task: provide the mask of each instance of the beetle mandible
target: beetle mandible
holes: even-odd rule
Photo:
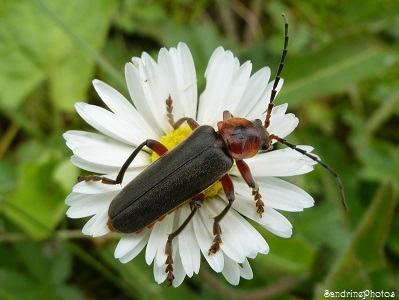
[[[249,168],[244,159],[255,156],[258,152],[271,150],[273,140],[281,143],[313,160],[325,168],[335,177],[339,187],[344,207],[347,208],[343,187],[339,175],[317,157],[275,135],[268,133],[267,129],[270,124],[270,120],[279,81],[287,53],[288,39],[288,22],[286,16],[282,14],[285,25],[284,47],[272,90],[264,123],[258,119],[252,121],[242,118],[235,117],[228,111],[223,112],[223,120],[217,123],[218,131],[207,125],[200,126],[193,118],[182,118],[174,123],[172,111],[172,100],[170,96],[166,101],[169,121],[175,130],[185,122],[189,125],[193,132],[182,142],[170,151],[160,142],[149,139],[137,146],[121,168],[115,180],[101,176],[93,175],[79,176],[78,181],[100,181],[105,184],[121,184],[126,171],[139,152],[146,146],[161,157],[153,163],[124,187],[111,203],[108,212],[108,226],[110,230],[125,233],[138,232],[160,220],[167,214],[176,210],[188,202],[192,203],[191,212],[182,225],[173,232],[169,234],[165,248],[166,260],[166,268],[168,284],[172,284],[174,277],[173,273],[172,244],[173,239],[181,233],[201,206],[204,196],[203,191],[217,181],[221,182],[228,203],[222,211],[214,218],[213,227],[214,238],[207,255],[212,255],[219,251],[222,242],[220,222],[230,209],[235,199],[233,183],[228,173],[235,163],[242,177],[251,189],[254,197],[256,209],[261,218],[264,211],[264,204],[257,184],[253,177]]]

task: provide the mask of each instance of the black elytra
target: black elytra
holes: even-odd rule
[[[111,203],[108,213],[112,225],[117,231],[125,233],[135,232],[146,227],[180,205],[203,191],[217,181],[230,170],[233,164],[233,159],[227,155],[223,146],[223,141],[211,126],[200,126],[189,136],[172,150],[167,152],[149,166],[133,180],[124,187]]]

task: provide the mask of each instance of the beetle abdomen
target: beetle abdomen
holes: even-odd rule
[[[127,185],[122,190],[111,202],[108,213],[112,226],[118,231],[125,233],[131,233],[144,228],[175,208],[207,188],[229,171],[233,164],[233,160],[226,151],[221,138],[211,126],[200,126],[188,137],[181,143],[152,164]]]

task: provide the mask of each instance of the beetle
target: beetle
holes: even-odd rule
[[[343,187],[339,175],[317,157],[279,137],[268,133],[267,129],[270,124],[270,120],[279,81],[287,53],[288,39],[288,22],[286,16],[282,14],[285,25],[284,47],[272,90],[264,123],[258,119],[251,121],[243,118],[235,117],[228,111],[223,112],[223,120],[217,123],[218,131],[207,125],[200,126],[193,118],[181,118],[177,122],[173,122],[172,105],[173,100],[169,97],[166,101],[168,116],[170,122],[174,129],[179,128],[185,121],[191,127],[192,133],[172,150],[168,150],[162,143],[149,139],[137,146],[121,168],[115,180],[106,177],[94,175],[79,176],[78,181],[100,181],[105,184],[121,184],[126,170],[141,150],[146,146],[161,157],[154,162],[130,182],[115,196],[109,207],[107,224],[110,230],[125,233],[139,232],[145,228],[149,228],[156,222],[162,220],[165,216],[191,201],[191,212],[182,225],[173,232],[169,234],[165,248],[167,280],[170,286],[173,280],[172,240],[181,233],[201,206],[204,196],[203,191],[217,181],[221,182],[228,203],[222,211],[214,218],[213,227],[214,239],[209,249],[208,256],[218,252],[222,243],[220,222],[230,209],[235,199],[233,182],[227,173],[235,163],[241,175],[252,191],[257,212],[261,218],[264,211],[264,204],[257,184],[253,177],[249,168],[244,159],[255,156],[260,151],[267,151],[272,149],[272,141],[275,140],[308,157],[327,169],[336,179],[341,194],[343,206],[347,208]]]

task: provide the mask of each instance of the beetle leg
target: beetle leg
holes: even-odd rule
[[[180,119],[175,122],[174,120],[173,111],[173,101],[170,95],[170,93],[166,101],[167,111],[167,116],[169,124],[176,130],[178,128],[186,121],[192,130],[193,130],[200,126],[194,119],[187,117],[180,118]]]
[[[160,156],[167,152],[168,150],[163,144],[155,140],[148,139],[136,147],[136,148],[122,166],[115,180],[102,176],[93,175],[79,176],[77,181],[101,181],[101,183],[114,185],[122,183],[124,175],[129,166],[137,155],[141,150],[145,146],[146,146],[155,152]]]
[[[190,127],[193,130],[200,126],[194,119],[187,117],[183,117],[178,120],[173,124],[173,128],[176,129],[180,127],[186,120],[187,122],[187,123]]]
[[[228,205],[224,208],[222,212],[214,218],[213,230],[214,238],[213,243],[208,252],[208,255],[214,254],[218,252],[220,249],[220,245],[222,242],[221,236],[222,232],[221,228],[219,223],[228,212],[232,205],[235,199],[234,190],[234,186],[232,181],[228,174],[225,174],[220,180],[222,184],[223,188],[224,191],[228,200]]]
[[[176,130],[178,128],[186,121],[192,130],[193,130],[200,126],[194,119],[187,117],[180,118],[180,119],[175,122],[174,120],[173,111],[173,101],[170,95],[170,93],[166,101],[167,111],[167,116],[169,124]]]
[[[241,160],[236,160],[236,164],[238,168],[241,175],[246,182],[251,189],[252,187],[252,195],[254,195],[254,199],[256,203],[257,211],[257,212],[261,218],[264,211],[264,203],[261,199],[262,197],[260,193],[259,192],[259,187],[252,175],[249,167],[245,161]]]
[[[103,176],[93,175],[82,175],[77,177],[79,182],[84,181],[92,181],[96,182],[97,181],[101,181],[101,183],[106,184],[114,185],[117,184],[115,180]]]
[[[204,198],[204,194],[200,193],[192,198],[191,200],[194,204],[193,208],[190,213],[188,217],[186,219],[173,233],[169,234],[165,248],[165,253],[167,256],[165,263],[166,263],[166,267],[165,272],[169,274],[167,274],[168,285],[171,286],[174,279],[173,270],[173,265],[172,267],[173,261],[172,255],[173,253],[172,240],[182,232],[185,227],[186,227],[197,211],[201,206],[201,204]]]

